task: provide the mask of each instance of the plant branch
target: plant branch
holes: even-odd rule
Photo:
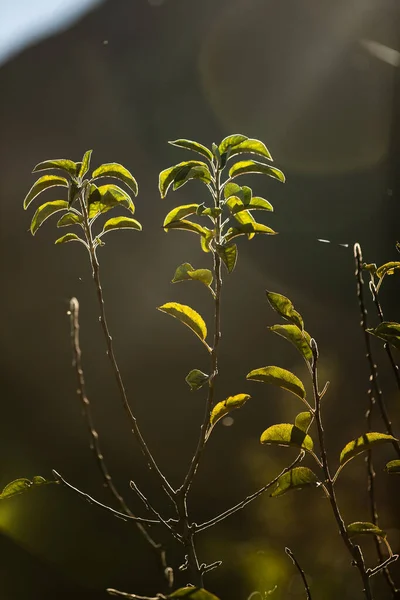
[[[304,586],[306,592],[307,600],[312,600],[312,599],[308,583],[304,572],[293,553],[288,547],[285,547],[285,552],[291,559],[293,563],[297,569],[298,570],[303,582]]]
[[[155,597],[141,596],[124,592],[111,588],[107,588],[106,592],[111,595],[118,596],[126,598],[130,600],[162,600],[167,599],[165,598],[167,597],[162,594],[157,594]]]

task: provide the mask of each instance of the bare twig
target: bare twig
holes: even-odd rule
[[[306,592],[307,600],[312,600],[310,591],[308,583],[304,572],[293,553],[288,547],[285,547],[285,551],[286,553],[291,559],[297,569],[298,570],[303,582],[304,586]]]
[[[390,564],[396,561],[399,557],[399,555],[395,554],[393,554],[387,559],[383,562],[372,569],[367,569],[367,574],[370,578],[371,577],[375,575],[381,571],[386,569],[389,565]],[[398,594],[398,590],[395,590],[395,593]],[[398,596],[393,596],[396,597]]]
[[[117,596],[129,599],[130,600],[165,600],[166,598],[167,597],[162,594],[157,594],[155,597],[141,596],[120,591],[112,588],[108,588],[106,591],[111,595]]]

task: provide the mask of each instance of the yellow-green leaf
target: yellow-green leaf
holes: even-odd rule
[[[396,261],[393,261],[386,263],[379,267],[376,271],[376,275],[380,278],[384,277],[386,275],[391,275],[395,272],[393,271],[400,269],[400,262]]]
[[[38,208],[33,217],[30,229],[33,236],[45,220],[55,213],[59,211],[68,209],[68,202],[61,200],[49,202],[43,204]]]
[[[43,170],[56,169],[60,169],[68,172],[71,176],[75,177],[77,170],[77,163],[71,160],[67,159],[56,159],[52,160],[48,160],[40,163],[35,166],[32,172],[42,171]]]
[[[400,474],[400,460],[396,459],[398,460],[393,460],[388,462],[385,467],[385,471],[388,473],[393,474]]]
[[[140,231],[142,230],[142,226],[136,219],[125,217],[115,217],[106,221],[103,228],[103,233],[113,230],[120,229],[134,229]]]
[[[245,235],[249,236],[253,233],[260,233],[272,235],[276,235],[276,232],[269,227],[259,223],[253,222],[249,223],[243,224],[234,227],[229,228],[225,236],[225,241],[228,242],[234,238],[241,235]]]
[[[138,185],[136,180],[130,172],[125,167],[118,163],[105,163],[96,169],[92,174],[93,179],[104,177],[116,178],[123,182],[131,189],[136,197],[138,193]]]
[[[202,165],[197,165],[190,167],[183,167],[175,176],[173,183],[173,189],[174,191],[186,184],[189,180],[194,179],[198,179],[202,181],[207,184],[211,183],[212,177],[207,165],[203,163]]]
[[[163,226],[164,228],[169,225],[169,223],[179,220],[189,215],[196,213],[199,206],[198,204],[189,204],[187,205],[182,205],[175,208],[169,212],[166,216],[164,220]]]
[[[92,150],[87,150],[89,151],[86,151],[83,157],[81,165],[79,170],[78,177],[83,178],[89,170],[91,157],[92,153]]]
[[[277,497],[282,495],[288,491],[294,489],[301,489],[308,486],[317,485],[318,483],[318,479],[314,472],[306,467],[296,467],[281,476],[278,480],[274,489],[270,495],[270,497]]]
[[[209,375],[208,375],[197,369],[192,369],[188,374],[185,379],[192,391],[196,391],[202,387],[207,383],[209,379]]]
[[[218,254],[224,263],[229,273],[233,271],[236,265],[238,252],[237,251],[237,246],[234,244],[230,244],[226,245],[219,245],[216,249]]]
[[[186,598],[189,600],[220,600],[216,596],[202,588],[190,587],[186,587],[176,590],[166,598],[174,598],[172,599],[181,598]]]
[[[372,523],[368,522],[353,522],[347,526],[347,530],[349,537],[353,537],[357,535],[374,535],[382,538],[386,538],[386,532],[376,525]]]
[[[82,242],[81,238],[80,238],[74,233],[69,233],[57,239],[54,243],[56,244],[60,244],[67,243],[73,241],[77,241]]]
[[[240,408],[250,399],[250,395],[246,394],[236,394],[238,395],[231,396],[220,402],[215,405],[211,413],[210,418],[210,425],[214,426],[217,422],[227,414],[233,410]]]
[[[204,162],[200,161],[193,160],[191,161],[185,161],[173,166],[166,169],[161,172],[159,176],[159,189],[161,198],[165,198],[169,188],[175,180],[175,179],[179,177],[179,174],[186,173],[192,168],[197,166],[204,167],[208,170],[207,166]]]
[[[74,212],[68,212],[62,216],[57,223],[57,227],[61,227],[73,225],[80,224],[83,222],[83,216]]]
[[[230,149],[229,157],[241,153],[252,153],[266,158],[272,161],[272,156],[266,147],[264,143],[256,139],[249,139],[244,140],[237,144],[233,145]]]
[[[300,379],[288,370],[275,366],[268,366],[256,369],[247,374],[246,378],[250,380],[276,385],[291,392],[303,400],[305,399],[306,395],[304,386]]]
[[[278,324],[268,328],[275,333],[283,337],[292,343],[307,360],[311,360],[313,355],[310,345],[310,335],[306,331],[302,331],[295,325],[290,324],[288,325],[283,325]]]
[[[201,144],[197,142],[191,140],[183,139],[179,139],[167,142],[171,145],[187,149],[199,153],[211,161],[213,161],[213,154],[208,148]]]
[[[219,146],[219,151],[221,155],[241,143],[245,142],[248,138],[249,137],[239,134],[235,134],[227,136],[223,139]]]
[[[240,161],[236,163],[230,168],[229,173],[229,177],[233,178],[243,174],[251,173],[258,174],[264,174],[269,176],[282,182],[285,182],[285,177],[282,171],[276,168],[257,161],[250,160],[246,161]]]
[[[356,456],[361,453],[369,450],[377,445],[384,443],[396,441],[396,439],[391,435],[373,432],[369,432],[348,443],[343,449],[340,455],[340,465],[343,465]]]
[[[172,282],[173,283],[179,282],[187,280],[197,280],[203,283],[206,287],[210,287],[213,280],[212,272],[208,269],[194,269],[190,263],[184,263],[176,269]]]
[[[381,323],[375,328],[373,330],[372,328],[366,329],[367,332],[379,338],[392,345],[398,349],[400,349],[400,324],[396,322],[387,322],[385,321]]]
[[[206,234],[205,228],[196,223],[187,220],[181,219],[179,220],[170,222],[167,226],[164,226],[165,231],[169,231],[171,229],[180,229],[196,233],[204,237]]]
[[[43,477],[35,476],[32,481],[25,478],[21,478],[13,481],[6,485],[2,492],[0,494],[0,500],[8,498],[23,493],[32,487],[41,485],[46,484],[51,482],[46,481]]]
[[[207,328],[202,316],[190,307],[185,305],[174,302],[170,302],[158,307],[158,310],[166,313],[178,319],[193,331],[204,343],[207,336]]]
[[[97,215],[108,211],[117,205],[121,205],[125,207],[133,214],[135,210],[135,208],[131,198],[127,193],[118,186],[111,184],[109,184],[98,187],[94,184],[92,184],[90,189],[89,200],[89,218],[91,219]]]
[[[294,446],[299,447],[308,451],[312,451],[313,447],[313,441],[311,437],[299,428],[292,424],[283,423],[274,425],[271,426],[262,433],[260,440],[261,444],[275,444],[285,446]]]
[[[214,230],[212,230],[204,226],[202,235],[200,239],[201,249],[202,247],[203,252],[208,253],[211,251],[211,242],[213,241],[215,234]]]
[[[298,414],[295,419],[295,426],[301,430],[305,432],[307,432],[310,425],[312,421],[312,415],[309,411],[305,411]]]
[[[279,314],[284,318],[291,322],[303,331],[304,325],[302,317],[299,312],[295,310],[293,304],[288,298],[283,295],[277,293],[266,291],[267,298],[272,308]]]
[[[68,187],[68,181],[63,177],[58,176],[54,175],[46,175],[39,178],[32,186],[24,200],[23,205],[24,209],[27,209],[30,204],[40,193],[49,188],[59,186]]]

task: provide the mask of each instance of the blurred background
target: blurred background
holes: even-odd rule
[[[276,422],[289,422],[303,409],[294,396],[244,380],[249,370],[273,363],[291,370],[308,382],[302,359],[288,343],[269,332],[266,327],[280,321],[266,303],[266,288],[290,296],[319,345],[321,381],[332,381],[324,405],[327,439],[333,464],[344,444],[365,431],[368,377],[354,278],[353,244],[360,241],[366,262],[397,260],[400,136],[400,6],[395,0],[203,0],[61,0],[3,0],[0,28],[0,64],[1,357],[0,487],[18,477],[51,476],[51,468],[100,501],[112,503],[94,462],[76,393],[67,314],[69,299],[75,295],[81,303],[81,339],[86,382],[107,463],[115,481],[133,511],[144,512],[128,484],[132,477],[161,510],[168,511],[154,479],[147,473],[123,413],[106,356],[88,260],[80,245],[53,246],[56,222],[48,221],[34,239],[28,231],[33,211],[23,212],[22,201],[35,179],[31,168],[43,159],[64,157],[79,160],[86,149],[93,148],[92,166],[116,160],[130,169],[140,182],[136,215],[143,225],[143,233],[125,231],[106,237],[107,245],[99,251],[109,322],[127,390],[150,448],[175,487],[181,483],[197,441],[206,393],[191,393],[183,378],[193,367],[208,371],[205,349],[187,329],[155,309],[166,301],[178,301],[197,309],[211,326],[212,304],[206,289],[194,283],[170,285],[176,266],[186,261],[197,267],[211,267],[195,236],[184,232],[163,233],[161,222],[174,205],[205,200],[203,186],[194,181],[161,202],[156,185],[159,171],[191,156],[166,142],[182,136],[209,145],[234,132],[263,140],[288,179],[285,185],[255,175],[241,180],[272,202],[276,211],[262,220],[280,235],[239,242],[238,268],[224,281],[220,372],[216,399],[245,391],[253,397],[242,410],[232,414],[231,427],[218,426],[210,440],[190,498],[190,509],[197,523],[213,517],[269,481],[297,455],[294,449],[261,447],[258,440],[263,430]],[[0,504],[0,589],[2,599],[107,599],[106,586],[150,596],[166,590],[157,558],[133,526],[97,509],[61,486],[48,486]],[[243,600],[255,589],[263,593],[277,586],[272,599],[303,599],[305,590],[283,548],[289,545],[307,574],[315,599],[362,599],[358,574],[352,569],[327,503],[318,490],[309,489],[273,500],[266,494],[238,514],[197,536],[201,562],[223,561],[222,567],[207,576],[207,587],[222,599]],[[384,463],[394,457],[391,446],[375,451],[379,510],[394,551],[400,551],[399,481],[382,473]],[[346,522],[369,520],[364,459],[358,456],[342,473],[337,494]],[[373,341],[384,393],[396,431],[400,433],[399,394],[379,340]],[[391,277],[381,289],[386,320],[400,320],[398,277]],[[186,584],[185,574],[176,570],[183,560],[181,548],[169,542],[167,562],[177,571],[177,585]],[[376,600],[391,597],[379,576],[373,580]],[[367,539],[364,546],[368,564],[375,564],[373,542]],[[153,529],[153,537],[166,542],[163,530]],[[400,587],[400,568],[392,572]],[[377,322],[371,305],[371,325]],[[377,416],[376,430],[384,430]]]

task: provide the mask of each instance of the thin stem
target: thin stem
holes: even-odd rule
[[[321,413],[321,398],[319,390],[317,366],[318,356],[318,349],[315,340],[312,339],[310,344],[313,354],[313,359],[311,368],[312,372],[312,380],[315,405],[315,416],[317,427],[323,467],[325,478],[325,485],[329,494],[329,499],[334,516],[338,525],[340,534],[353,560],[359,571],[364,587],[364,593],[367,600],[373,600],[372,592],[368,575],[367,575],[363,556],[360,547],[353,544],[350,538],[343,520],[337,501],[333,482],[330,471],[327,455],[324,432]]]
[[[149,469],[154,471],[159,478],[162,488],[171,499],[175,506],[175,492],[165,477],[160,470],[153,457],[142,435],[135,417],[129,404],[120,371],[115,356],[112,338],[109,331],[106,316],[105,305],[100,277],[100,269],[96,254],[95,244],[89,222],[87,207],[87,200],[85,196],[81,201],[81,206],[84,217],[85,231],[89,248],[89,253],[93,276],[95,284],[100,311],[100,320],[107,347],[107,355],[110,361],[112,368],[120,394],[123,406],[131,424],[132,431],[147,461]]]
[[[75,369],[77,378],[77,393],[82,405],[84,418],[87,426],[91,442],[90,446],[94,454],[95,459],[105,484],[120,506],[123,513],[130,517],[135,517],[131,511],[118,491],[113,481],[104,459],[100,444],[98,432],[95,427],[89,400],[86,393],[86,389],[82,363],[82,354],[80,346],[79,333],[80,329],[79,318],[79,301],[75,298],[71,298],[70,305],[71,339],[72,343],[73,361],[73,365]],[[165,563],[165,552],[162,548],[162,546],[154,541],[141,522],[137,522],[136,524],[140,532],[154,549],[161,554],[162,564],[165,570],[167,566]]]
[[[303,582],[304,587],[306,592],[307,600],[312,600],[311,594],[307,580],[304,572],[296,558],[291,550],[287,547],[285,547],[285,551],[286,553],[291,559],[293,563],[297,569],[298,570]]]
[[[108,588],[106,591],[111,595],[122,597],[131,600],[161,600],[166,599],[166,596],[165,596],[161,594],[156,594],[158,595],[154,597],[142,596],[128,593],[117,590],[112,588]]]

